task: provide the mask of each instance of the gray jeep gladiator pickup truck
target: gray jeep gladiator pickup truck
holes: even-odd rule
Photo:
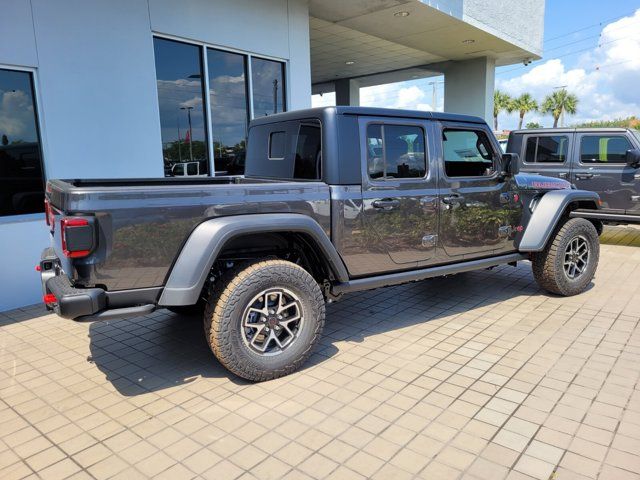
[[[567,180],[515,173],[516,155],[502,154],[490,129],[481,118],[451,114],[352,107],[331,107],[288,112],[254,120],[250,125],[245,177],[111,180],[50,180],[46,187],[46,218],[52,233],[52,246],[44,251],[40,266],[45,304],[62,317],[78,320],[112,319],[145,314],[157,308],[203,312],[206,340],[221,363],[238,376],[255,381],[271,379],[293,372],[304,363],[321,333],[325,317],[325,303],[346,293],[531,260],[534,276],[543,289],[561,295],[579,294],[590,284],[599,259],[598,223],[582,218],[571,218],[571,212],[581,208],[598,209],[598,195],[574,189]]]
[[[517,130],[510,133],[506,151],[518,154],[520,159],[519,171],[525,173],[538,173],[542,175],[566,179],[575,184],[578,188],[598,193],[600,198],[600,209],[596,210],[582,208],[572,212],[572,216],[596,220],[610,224],[640,224],[640,130],[617,128],[558,128],[552,129]]]

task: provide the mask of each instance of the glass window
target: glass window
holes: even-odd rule
[[[286,108],[284,97],[284,64],[280,62],[252,57],[251,61],[252,79],[253,109],[254,117],[264,116],[276,113],[283,112]]]
[[[301,179],[321,179],[321,129],[319,123],[313,123],[305,123],[301,124],[298,132],[296,150],[296,154],[294,162],[294,178]]]
[[[233,175],[244,173],[244,162],[248,123],[247,83],[246,78],[246,57],[240,54],[211,49],[207,49],[207,54],[211,119],[211,127],[213,136],[214,154],[216,170],[223,171]]]
[[[40,144],[31,74],[27,72],[0,69],[0,216],[34,213],[42,212],[44,208],[44,191]]]
[[[528,137],[526,146],[525,161],[528,163],[562,163],[567,159],[568,140],[568,136],[540,136],[538,137]]]
[[[448,177],[475,177],[490,176],[494,174],[495,170],[496,156],[488,137],[484,131],[478,130],[446,129],[443,132],[443,153],[445,165],[445,172]]]
[[[421,127],[402,125],[390,125],[370,124],[367,129],[367,153],[368,159],[367,163],[369,176],[374,179],[381,178],[420,178],[426,175],[426,160],[424,138],[424,133]]]
[[[177,170],[173,168],[176,164],[187,162],[198,162],[200,174],[208,174],[208,153],[206,135],[205,111],[203,101],[203,79],[200,47],[170,40],[154,38],[154,45],[162,140],[165,176],[173,176]]]
[[[615,163],[622,164],[626,163],[626,151],[633,148],[628,139],[620,135],[610,136],[590,135],[582,137],[580,153],[581,163]]]
[[[270,132],[269,145],[269,160],[280,160],[284,159],[285,155],[286,139],[286,133],[283,131]]]

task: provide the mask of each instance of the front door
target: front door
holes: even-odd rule
[[[502,178],[499,173],[500,162],[499,147],[495,144],[488,129],[478,124],[442,123],[440,131],[442,166],[439,183],[440,207],[440,237],[447,257],[466,258],[475,258],[514,250],[513,239],[521,213],[521,205],[516,192],[510,190],[509,183]]]
[[[426,136],[427,121],[405,121],[382,118],[362,117],[360,121],[361,150],[363,154],[362,181],[363,229],[362,262],[368,273],[373,273],[414,268],[421,262],[435,261],[438,222],[437,201],[437,171],[430,167]]]
[[[529,134],[524,136],[522,144],[522,151],[520,152],[520,171],[532,174],[537,174],[569,180],[571,167],[569,151],[569,146],[573,133],[566,133],[554,134],[547,133],[543,134]]]
[[[635,178],[638,172],[635,168],[626,165],[626,152],[634,147],[624,133],[610,133],[602,134],[585,132],[577,134],[576,143],[578,150],[572,171],[572,182],[580,189],[593,191],[599,193],[602,209],[614,213],[622,213],[637,207],[638,203],[636,199],[639,194],[637,187],[639,180]]]

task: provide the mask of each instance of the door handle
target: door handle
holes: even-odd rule
[[[397,199],[385,198],[387,199],[376,200],[372,202],[373,207],[378,209],[389,210],[396,208],[400,206],[400,201]]]
[[[594,174],[590,173],[577,173],[576,176],[577,179],[585,180],[586,179],[590,179],[594,177]]]
[[[443,203],[451,205],[452,204],[460,204],[464,202],[464,197],[458,194],[451,194],[451,195],[443,197],[442,199]]]

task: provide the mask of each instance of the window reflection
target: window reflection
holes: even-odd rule
[[[33,89],[31,74],[27,72],[0,69],[0,216],[42,212],[44,197],[39,137],[35,113]]]
[[[258,117],[280,112],[284,111],[286,107],[284,103],[284,63],[254,57],[251,64],[252,74],[253,105],[254,117]]]
[[[247,133],[248,112],[245,56],[239,54],[211,49],[207,49],[211,118],[211,126],[213,135],[214,155],[216,170],[225,171],[230,175],[243,174]]]
[[[163,151],[164,169],[165,176],[188,175],[207,175],[209,170],[203,98],[201,55],[200,47],[170,40],[154,38],[154,44]]]

